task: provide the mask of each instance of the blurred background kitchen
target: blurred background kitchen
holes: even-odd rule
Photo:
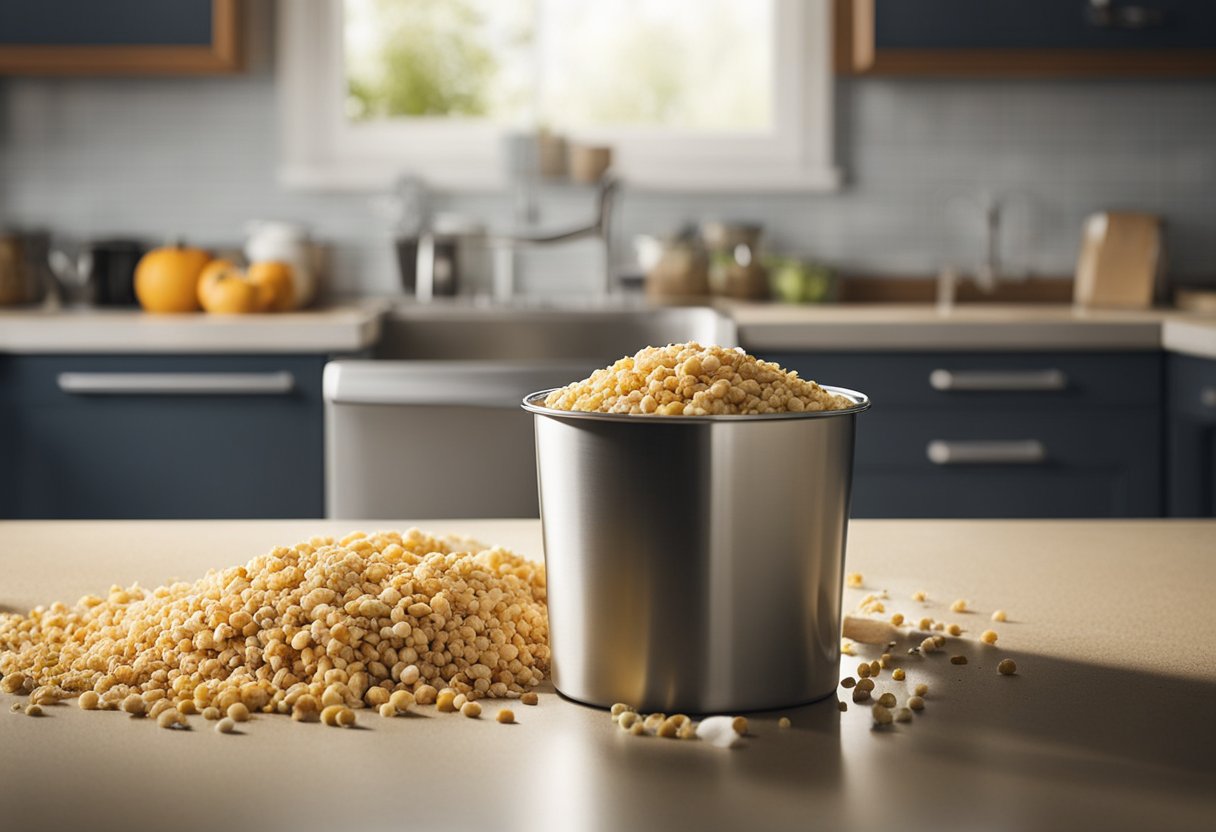
[[[0,10],[0,517],[472,517],[536,515],[531,423],[517,405],[524,394],[572,380],[648,344],[693,339],[739,345],[821,381],[866,390],[876,405],[860,424],[853,515],[907,517],[1216,515],[1216,6],[1202,0],[487,0],[45,0]]]

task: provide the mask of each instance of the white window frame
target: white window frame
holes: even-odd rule
[[[277,86],[280,105],[281,155],[279,182],[290,188],[330,191],[375,191],[387,189],[398,174],[417,174],[437,190],[487,192],[507,186],[500,161],[501,131],[480,121],[443,118],[349,125],[344,118],[342,0],[280,0],[278,10]],[[829,191],[839,189],[842,180],[833,158],[831,0],[775,0],[774,129],[769,135],[680,133],[667,130],[628,129],[598,130],[572,136],[614,146],[614,169],[633,190],[672,191]]]

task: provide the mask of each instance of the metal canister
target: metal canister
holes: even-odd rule
[[[823,698],[835,690],[839,676],[842,577],[851,491],[855,416],[869,407],[869,398],[856,391],[827,387],[856,403],[846,410],[746,416],[639,416],[553,410],[542,405],[549,390],[527,396],[523,407],[535,414],[538,480],[547,574],[553,681],[560,694],[598,707],[624,701],[644,711],[705,713],[789,707]]]

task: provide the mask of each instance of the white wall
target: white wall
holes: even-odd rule
[[[716,196],[624,195],[622,206],[623,239],[643,231],[668,232],[691,220],[717,218],[762,221],[772,246],[871,274],[929,274],[947,262],[972,262],[979,254],[977,214],[950,199],[988,189],[1009,195],[1005,257],[1011,266],[1057,276],[1072,272],[1082,218],[1102,208],[1152,211],[1165,215],[1171,272],[1184,277],[1216,280],[1216,81],[1057,81],[863,80],[838,83],[839,155],[850,179],[846,190],[836,195],[738,194]],[[365,196],[286,192],[276,184],[276,100],[271,58],[273,21],[268,2],[250,4],[251,67],[246,75],[221,78],[13,78],[0,80],[0,225],[41,226],[72,237],[133,233],[157,239],[180,235],[207,245],[235,244],[247,219],[272,217],[304,220],[335,247],[333,292],[387,294],[397,289],[389,235]],[[579,289],[590,284],[582,253],[553,257],[531,287]],[[442,207],[475,213],[495,222],[508,222],[512,202],[504,196],[464,197],[443,198]],[[588,211],[586,195],[552,197],[546,213],[554,220]]]

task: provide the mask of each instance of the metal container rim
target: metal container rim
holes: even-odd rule
[[[851,407],[839,410],[758,414],[687,416],[669,416],[654,414],[627,414],[564,410],[547,407],[540,403],[551,393],[562,388],[556,387],[534,392],[524,397],[521,404],[524,409],[535,414],[561,419],[578,419],[655,424],[718,423],[777,421],[800,419],[820,419],[851,415],[867,411],[871,406],[871,400],[867,395],[851,389],[828,385],[821,385],[825,390],[852,400],[855,404]]]

